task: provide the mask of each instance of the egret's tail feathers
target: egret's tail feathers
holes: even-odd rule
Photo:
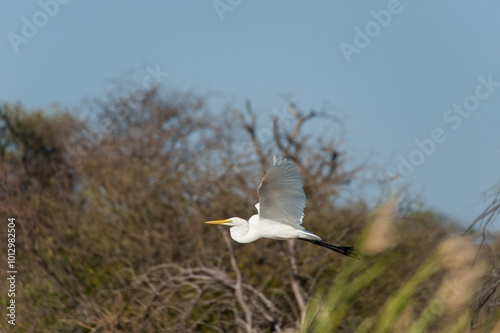
[[[315,239],[299,238],[300,239],[326,248],[336,252],[344,255],[347,256],[358,259],[361,259],[361,255],[357,252],[355,251],[354,247],[348,246],[338,246],[323,242]]]
[[[320,237],[306,230],[300,230],[301,236],[299,239],[308,240],[315,240],[320,241],[321,239]]]

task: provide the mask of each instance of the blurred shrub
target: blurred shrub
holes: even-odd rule
[[[18,216],[17,238],[19,274],[18,323],[13,331],[4,320],[0,324],[3,331],[34,332],[265,332],[290,330],[350,332],[377,329],[381,332],[400,327],[411,330],[423,318],[429,318],[426,328],[452,327],[444,320],[448,312],[432,312],[436,296],[450,272],[443,268],[434,249],[458,229],[431,212],[408,209],[401,213],[394,201],[372,212],[363,200],[338,205],[338,193],[347,187],[362,169],[347,166],[348,156],[338,143],[341,133],[312,135],[306,128],[316,121],[326,122],[340,131],[337,120],[328,112],[304,112],[290,104],[262,126],[248,103],[245,110],[210,111],[207,100],[190,93],[160,93],[153,89],[120,97],[112,96],[98,103],[92,118],[82,119],[71,113],[26,112],[20,105],[0,107],[0,211],[3,216]],[[273,153],[292,159],[302,172],[307,198],[305,226],[330,242],[359,245],[369,255],[364,262],[345,258],[312,245],[262,240],[244,246],[230,241],[226,228],[205,228],[204,220],[234,216],[249,217],[255,213],[253,206],[258,200],[256,189]],[[468,287],[479,283],[480,288],[460,303],[460,315],[456,315],[458,331],[471,322],[485,332],[499,319],[498,306],[498,260],[500,244],[497,236],[483,245],[480,257],[489,257],[490,266],[478,266],[476,275],[457,274]],[[6,261],[5,253],[1,251],[0,260]],[[6,294],[2,283],[0,293]]]

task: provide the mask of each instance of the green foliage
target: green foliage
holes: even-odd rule
[[[335,278],[329,289],[319,291],[309,302],[305,320],[301,326],[301,332],[374,332],[378,333],[395,332],[466,332],[468,323],[472,323],[470,304],[473,299],[479,283],[483,280],[488,270],[486,260],[477,258],[478,249],[468,238],[453,237],[442,241],[435,251],[419,266],[415,268],[409,277],[400,287],[384,297],[379,296],[375,301],[379,305],[376,311],[357,318],[346,318],[359,295],[379,280],[386,280],[385,272],[389,270],[398,262],[397,257],[389,253],[366,258],[365,262],[352,261],[345,264]],[[434,287],[433,296],[425,299],[423,308],[413,306],[421,288],[434,284],[432,278],[440,271],[445,272]],[[494,318],[489,318],[493,320],[472,326],[480,332],[492,332]]]

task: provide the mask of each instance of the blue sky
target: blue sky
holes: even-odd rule
[[[352,1],[273,1],[223,0],[199,2],[177,1],[122,1],[118,2],[43,0],[27,2],[5,2],[0,15],[1,40],[0,53],[0,100],[4,102],[22,102],[27,108],[48,108],[55,103],[71,108],[79,108],[89,98],[101,97],[116,88],[117,82],[133,76],[135,82],[154,82],[152,73],[157,71],[164,87],[196,90],[201,93],[219,92],[223,100],[239,108],[249,98],[264,122],[276,110],[282,110],[285,104],[283,96],[288,96],[304,110],[319,109],[326,105],[344,121],[343,143],[352,164],[368,162],[385,166],[389,175],[405,174],[400,178],[425,200],[426,205],[468,224],[485,206],[480,194],[500,180],[500,1],[374,1],[359,3]],[[363,195],[370,195],[370,188],[359,188]],[[356,52],[345,57],[345,46]],[[464,105],[461,112],[453,111],[454,106]]]

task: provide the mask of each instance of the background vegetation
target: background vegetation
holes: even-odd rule
[[[272,119],[257,119],[249,103],[244,111],[209,112],[206,98],[185,92],[133,91],[129,96],[113,96],[94,104],[91,117],[64,112],[29,111],[18,105],[3,105],[0,109],[0,215],[17,217],[17,325],[13,327],[0,320],[1,331],[32,332],[405,332],[500,332],[500,236],[487,230],[500,210],[499,190],[493,188],[488,198],[491,203],[469,230],[463,230],[443,217],[423,208],[406,196],[391,192],[373,210],[362,200],[338,204],[338,193],[359,177],[360,167],[348,167],[346,153],[335,135],[342,128],[333,115],[326,112],[303,112],[292,104]],[[242,246],[229,239],[227,229],[205,226],[204,220],[235,216],[250,217],[258,199],[256,189],[274,153],[294,160],[303,175],[307,201],[305,226],[331,242],[345,245],[356,244],[365,257],[361,262],[306,243],[261,240]],[[303,128],[315,121],[329,122],[333,131],[310,136]],[[0,295],[6,295],[6,283],[0,284]],[[0,261],[6,263],[6,252],[0,251]],[[5,308],[6,297],[1,296],[0,305]]]

